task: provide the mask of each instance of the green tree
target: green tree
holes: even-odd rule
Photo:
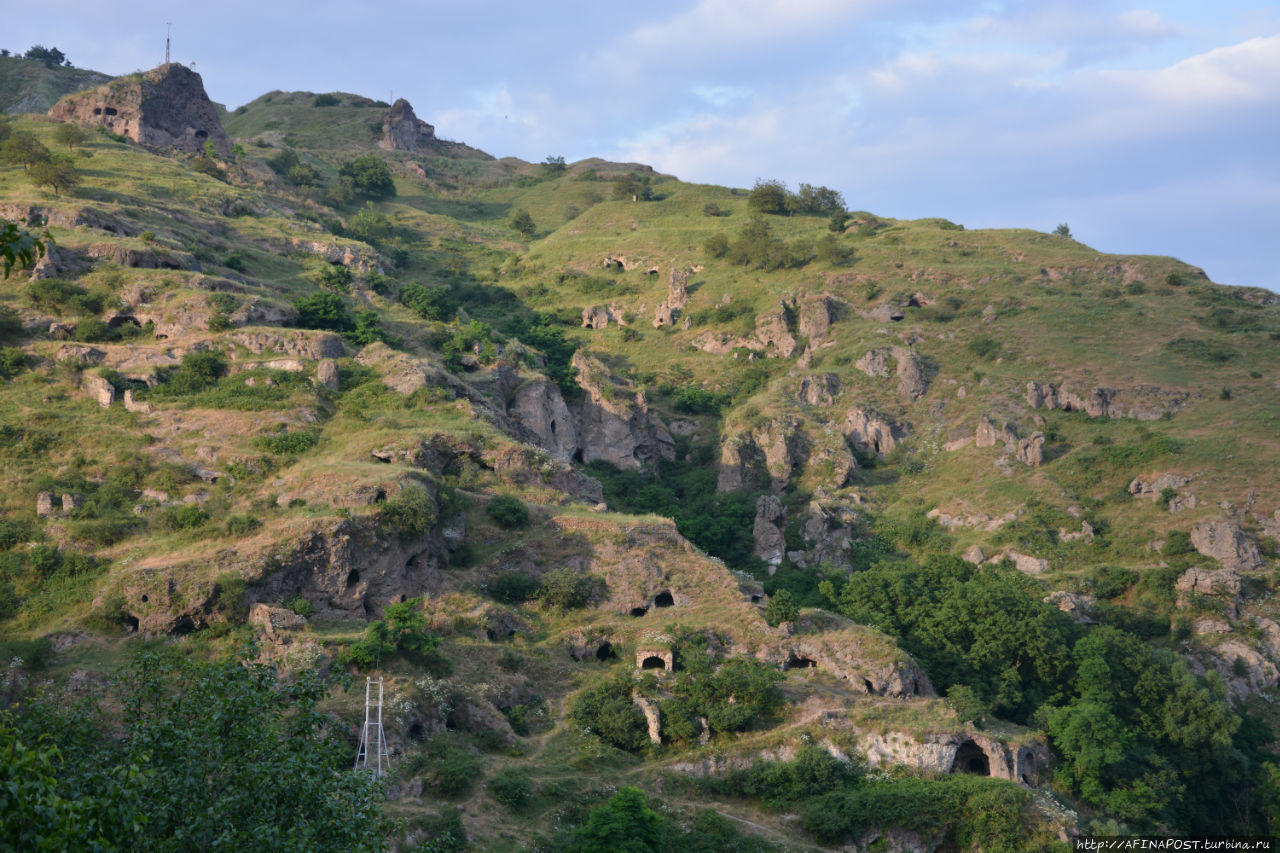
[[[48,149],[29,131],[13,131],[4,141],[0,148],[0,160],[16,165],[20,165],[29,170],[32,165],[49,160],[51,155]]]
[[[748,197],[748,205],[751,209],[763,214],[787,214],[790,210],[790,200],[791,196],[784,182],[776,180],[757,179],[753,188]]]
[[[82,126],[74,122],[63,122],[56,127],[54,133],[55,140],[58,144],[67,146],[69,151],[78,146],[83,146],[88,142],[89,136]]]
[[[487,514],[501,527],[508,529],[513,529],[527,526],[529,519],[529,512],[524,503],[518,498],[512,495],[498,495],[491,499],[486,509]]]
[[[63,64],[70,66],[70,60],[57,47],[47,48],[40,45],[34,45],[24,55],[25,59],[42,62],[46,67],[51,69]]]
[[[1054,230],[1055,235],[1071,238],[1072,234],[1068,224],[1064,223],[1060,223]]]
[[[30,181],[36,186],[44,186],[52,188],[56,197],[62,191],[72,189],[79,184],[80,178],[75,168],[74,163],[69,155],[55,154],[48,159],[35,163],[28,168],[27,175]]]
[[[391,198],[397,194],[392,176],[386,163],[374,155],[365,155],[342,165],[339,170],[339,176],[350,185],[355,193],[368,199],[379,200]]]
[[[829,216],[845,212],[845,201],[842,195],[837,191],[824,186],[815,186],[801,182],[798,193],[794,197],[793,206],[796,211],[816,215],[825,215]]]
[[[542,164],[542,170],[545,175],[552,177],[563,173],[567,168],[564,156],[553,155],[547,157]]]
[[[340,295],[331,292],[317,291],[309,296],[296,300],[294,304],[300,313],[299,324],[302,328],[320,329],[338,332],[347,332],[355,330],[356,320]]]
[[[647,804],[645,796],[640,789],[628,786],[621,789],[606,803],[591,810],[586,823],[576,831],[568,849],[572,853],[657,853],[662,850],[665,831],[665,820]]]
[[[37,732],[63,755],[76,757],[57,766],[57,798],[73,801],[86,815],[76,849],[215,850],[384,851],[391,826],[380,810],[381,793],[377,779],[350,771],[351,749],[319,706],[331,686],[312,671],[301,672],[291,683],[281,683],[272,667],[252,662],[257,653],[248,649],[244,655],[205,662],[153,651],[140,652],[108,687],[107,704],[119,709],[119,720],[109,732],[95,702],[69,706],[38,698],[26,704],[16,722],[25,743]],[[47,789],[48,763],[33,768],[34,784]],[[51,817],[61,820],[56,801],[44,796]],[[18,849],[69,849],[57,845]]]
[[[786,589],[779,589],[774,595],[770,596],[766,605],[765,618],[768,624],[775,627],[785,622],[793,622],[798,616],[799,610],[790,591]]]
[[[528,211],[523,209],[514,211],[510,220],[510,227],[526,239],[531,239],[536,232],[536,225]]]
[[[347,230],[353,236],[372,244],[377,244],[390,235],[392,231],[392,225],[388,217],[376,210],[371,202],[367,201],[364,207],[351,218]]]

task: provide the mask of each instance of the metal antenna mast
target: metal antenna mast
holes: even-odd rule
[[[376,706],[373,697],[374,680],[367,676],[364,720],[359,747],[355,762],[355,769],[359,770],[363,769],[372,770],[375,776],[380,777],[390,770],[389,752],[385,740],[382,718],[383,694],[383,680],[381,675],[376,682],[377,688]]]
[[[166,22],[166,46],[165,63],[166,65],[170,63],[170,40],[171,22]]]

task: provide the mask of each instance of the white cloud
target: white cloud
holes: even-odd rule
[[[1106,86],[1116,86],[1146,97],[1167,102],[1220,106],[1229,102],[1243,103],[1265,101],[1280,97],[1280,35],[1250,39],[1239,44],[1219,48],[1180,61],[1168,67],[1150,71],[1106,71],[1098,73],[1099,81]]]

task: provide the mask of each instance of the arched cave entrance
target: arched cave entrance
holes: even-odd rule
[[[645,616],[648,612],[648,608],[644,607],[635,607],[630,610],[630,615],[637,618]]]
[[[784,671],[795,669],[816,669],[818,665],[816,661],[810,658],[791,652],[782,667]]]
[[[1035,756],[1029,751],[1025,750],[1019,754],[1019,777],[1023,784],[1030,786],[1033,784],[1036,774]]]
[[[670,607],[674,605],[674,600],[672,594],[668,591],[663,591],[654,597],[654,607]]]
[[[655,655],[651,655],[642,660],[641,668],[645,670],[657,669],[666,670],[666,663],[662,658]]]
[[[966,739],[957,750],[952,767],[952,772],[959,772],[985,776],[990,776],[989,759],[985,752],[972,739]]]
[[[605,642],[600,645],[595,654],[596,660],[603,661],[616,660],[618,656],[611,643]]]
[[[359,583],[360,579],[360,575],[358,570],[353,568],[348,574],[346,580],[346,586],[349,588]]]

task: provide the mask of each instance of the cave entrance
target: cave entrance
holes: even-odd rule
[[[642,617],[646,615],[649,609],[645,607],[635,607],[630,610],[630,615],[633,617]]]
[[[603,661],[616,660],[618,656],[611,643],[605,642],[600,645],[595,654],[596,660]]]
[[[990,775],[989,759],[985,752],[972,739],[966,739],[957,750],[952,767],[952,772],[958,772],[986,776]]]
[[[642,660],[641,669],[646,670],[659,669],[666,670],[666,663],[662,658],[655,655],[651,655]]]
[[[674,606],[674,600],[672,594],[668,591],[664,591],[655,596],[654,601],[654,607],[669,607]]]
[[[784,671],[795,669],[816,669],[818,665],[816,661],[810,658],[796,654],[791,652],[782,667]]]
[[[351,587],[359,583],[360,579],[360,575],[358,570],[353,568],[348,574],[346,580],[346,586]]]

